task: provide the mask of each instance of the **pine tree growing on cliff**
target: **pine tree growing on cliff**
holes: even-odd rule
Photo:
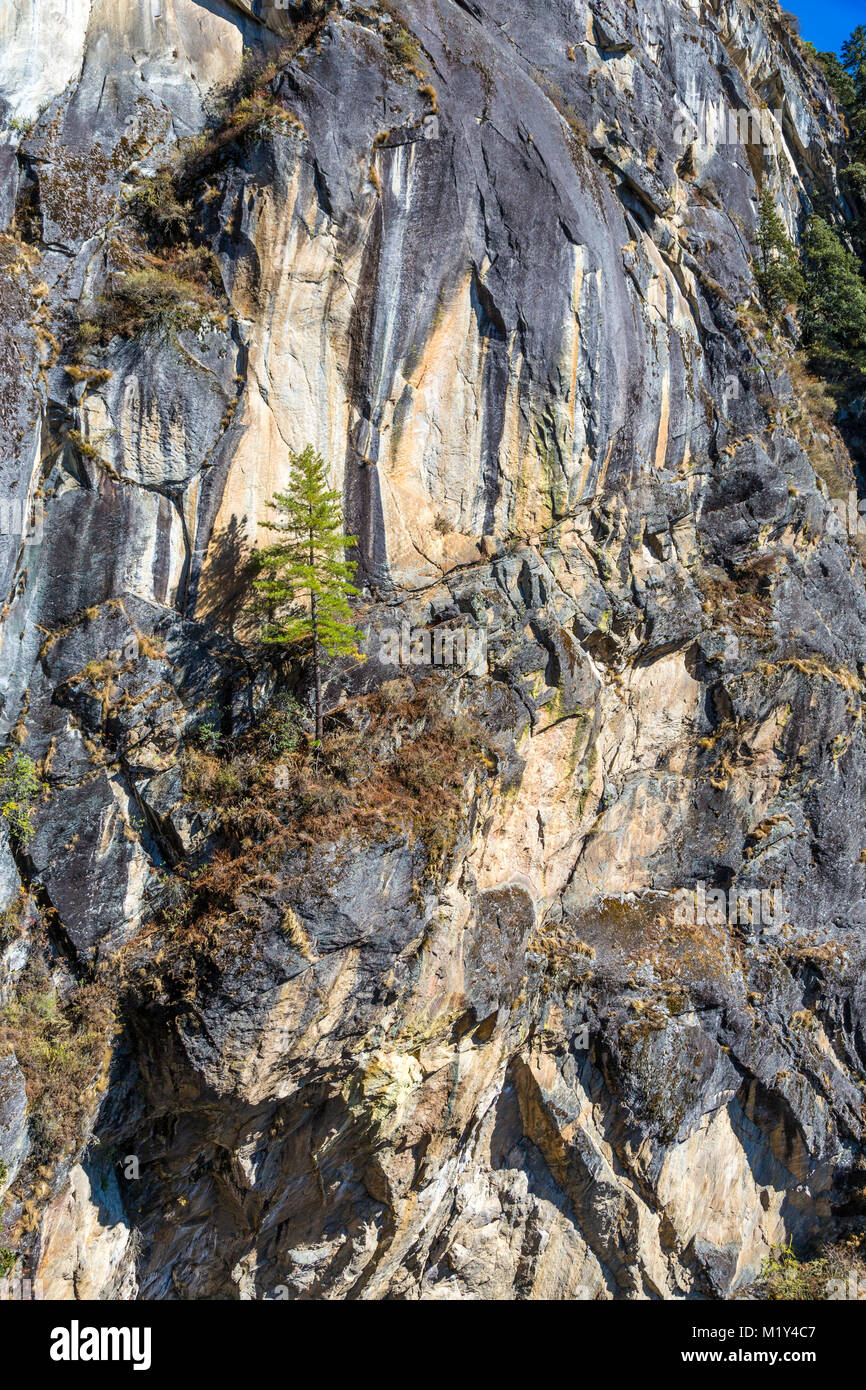
[[[832,353],[851,354],[866,349],[866,290],[858,259],[843,243],[835,229],[825,219],[815,216],[810,219],[802,240],[802,247],[805,271],[805,293],[801,319],[805,341],[817,349]]]
[[[856,103],[856,90],[852,78],[835,52],[829,51],[817,52],[817,58],[840,105],[847,111]]]
[[[781,216],[777,210],[771,193],[767,189],[760,200],[756,242],[759,255],[756,276],[762,299],[769,312],[774,316],[781,314],[788,304],[799,302],[804,290],[804,281],[796,249],[788,234]]]
[[[855,101],[858,106],[866,106],[866,26],[860,24],[843,44],[841,51],[841,64],[850,76],[853,85]]]
[[[866,26],[859,25],[841,48],[841,59],[833,52],[824,52],[817,55],[836,97],[844,111],[848,127],[848,138],[843,150],[839,171],[842,179],[848,187],[861,197],[866,191]],[[862,220],[859,227],[854,229],[862,257],[866,243]]]
[[[353,626],[349,599],[360,592],[353,584],[357,566],[345,558],[345,552],[358,538],[345,535],[340,494],[328,489],[326,463],[310,445],[300,453],[290,452],[291,473],[287,490],[274,496],[269,505],[278,516],[264,524],[280,538],[258,555],[257,608],[265,615],[260,637],[268,645],[302,645],[310,650],[315,684],[316,741],[323,741],[323,669],[326,661],[337,656],[358,655],[362,634]]]
[[[859,25],[842,47],[841,66],[851,84],[850,100],[843,102],[849,127],[849,154],[850,162],[843,172],[846,182],[862,196],[866,189],[866,26]],[[861,244],[864,240],[862,224],[860,230]]]

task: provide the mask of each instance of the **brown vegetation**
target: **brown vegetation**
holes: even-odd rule
[[[107,990],[101,983],[82,983],[62,999],[43,955],[37,951],[16,985],[13,997],[0,1012],[0,1051],[14,1052],[25,1078],[30,1115],[29,1124],[32,1147],[29,1161],[33,1165],[54,1163],[63,1153],[73,1150],[83,1141],[86,1118],[113,1029],[113,1014]]]
[[[241,949],[256,925],[255,898],[279,885],[277,874],[290,850],[351,839],[352,846],[404,834],[423,843],[428,873],[441,871],[454,847],[466,806],[471,805],[471,778],[494,774],[495,760],[481,726],[469,714],[448,712],[443,683],[432,677],[416,688],[409,681],[395,681],[343,708],[331,721],[332,729],[319,749],[304,736],[291,752],[275,753],[273,722],[267,715],[259,727],[224,754],[190,746],[184,760],[184,791],[191,804],[218,812],[215,829],[222,846],[206,866],[181,873],[166,883],[167,904],[153,926],[170,961],[181,962],[181,978],[191,980],[193,956],[201,963]]]
[[[483,729],[468,714],[447,715],[443,690],[433,677],[415,689],[409,682],[395,682],[345,708],[332,719],[332,730],[321,750],[300,747],[279,758],[274,755],[268,719],[246,739],[238,743],[228,759],[190,750],[185,761],[185,791],[192,800],[219,807],[227,835],[240,839],[258,828],[291,826],[302,841],[338,840],[350,829],[354,837],[380,838],[409,828],[430,843],[439,842],[444,829],[458,817],[465,785],[470,772],[490,770],[493,765]]]

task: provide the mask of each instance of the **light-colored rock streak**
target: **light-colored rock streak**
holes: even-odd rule
[[[6,111],[1,123],[8,131],[11,121],[27,124],[35,119],[50,102],[62,94],[80,73],[84,56],[87,28],[93,0],[8,0],[0,9],[0,108]]]

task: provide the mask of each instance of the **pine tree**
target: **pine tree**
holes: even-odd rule
[[[841,57],[832,51],[814,52],[845,115],[849,134],[838,166],[840,176],[847,189],[861,198],[866,190],[866,26],[859,25],[841,47]],[[864,248],[864,230],[862,226],[853,232],[859,240],[861,255]]]
[[[856,90],[854,82],[851,76],[835,53],[831,51],[820,51],[816,56],[839,103],[847,113],[856,105]]]
[[[849,126],[848,154],[852,165],[844,171],[850,184],[862,184],[862,172],[866,157],[866,26],[859,25],[843,45],[841,55],[841,65],[851,83],[851,94],[847,102],[843,102]]]
[[[866,104],[866,26],[861,25],[856,27],[850,36],[843,44],[841,51],[841,64],[852,79],[858,104]]]
[[[759,207],[759,217],[756,239],[759,256],[756,278],[765,305],[771,314],[778,315],[791,303],[795,303],[803,296],[804,282],[797,251],[777,210],[771,193],[767,190],[762,195]]]
[[[315,683],[316,741],[323,740],[323,705],[322,672],[325,661],[339,655],[358,655],[362,634],[352,625],[349,598],[360,593],[353,583],[357,566],[345,558],[345,552],[358,538],[345,535],[340,494],[328,489],[326,462],[310,445],[299,454],[290,452],[291,473],[287,491],[276,494],[269,504],[278,518],[264,524],[281,538],[258,555],[259,578],[255,582],[258,609],[266,615],[260,634],[262,642],[275,645],[302,644],[310,649]]]
[[[806,285],[801,321],[806,341],[821,349],[846,353],[856,352],[866,348],[866,285],[861,275],[858,258],[847,249],[834,229],[822,218],[816,216],[810,219],[802,240]]]

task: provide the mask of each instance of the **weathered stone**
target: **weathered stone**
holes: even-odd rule
[[[2,1159],[37,1204],[27,1257],[59,1298],[550,1299],[727,1297],[753,1280],[771,1246],[835,1234],[863,1157],[866,746],[862,726],[866,599],[862,569],[809,454],[855,487],[844,439],[832,425],[798,420],[791,344],[764,339],[745,310],[756,294],[750,251],[760,191],[770,186],[791,229],[816,195],[838,200],[834,155],[841,118],[822,76],[762,3],[695,7],[621,0],[401,0],[384,12],[363,5],[13,0],[0,19],[0,247],[0,487],[3,491],[1,729],[45,779],[31,837],[0,853],[0,907],[25,893],[46,927],[1,941],[0,986],[11,1000],[29,959],[49,970],[62,998],[91,976],[122,979],[123,1031],[111,1044],[107,1089],[94,1077],[78,1149],[57,1159],[51,1185],[27,1176],[25,1084],[14,1058],[4,1059]],[[330,668],[327,699],[370,743],[344,787],[362,787],[381,754],[365,700],[423,674],[384,645],[388,633],[483,630],[485,656],[441,670],[448,715],[483,724],[489,761],[466,776],[459,809],[447,804],[429,767],[423,828],[386,819],[360,837],[336,799],[326,833],[279,820],[266,791],[243,826],[190,794],[185,764],[209,739],[223,763],[267,706],[278,672],[251,640],[243,593],[290,455],[311,441],[327,458],[357,542],[366,659]],[[220,144],[188,187],[196,240],[218,266],[220,310],[196,331],[123,333],[73,363],[75,324],[146,251],[126,195],[175,155],[178,138],[212,130],[245,44],[273,62],[260,129]],[[171,934],[196,871],[228,851],[217,925],[181,918],[194,950]],[[134,1154],[141,1174],[103,1171],[93,1156]],[[230,877],[269,835],[267,861],[240,882]],[[757,99],[766,120],[758,142],[738,122]],[[760,895],[775,889],[784,904],[764,921]]]

